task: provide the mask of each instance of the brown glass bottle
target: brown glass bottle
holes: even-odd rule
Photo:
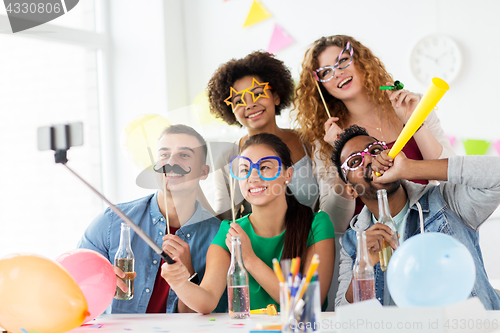
[[[121,226],[120,244],[114,260],[115,262],[115,266],[119,267],[123,271],[126,276],[121,280],[126,284],[128,288],[128,292],[124,292],[117,286],[115,295],[114,299],[125,300],[129,300],[133,298],[134,290],[134,268],[135,260],[133,252],[131,248],[130,227],[126,223],[122,223]]]

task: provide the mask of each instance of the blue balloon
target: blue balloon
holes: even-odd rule
[[[406,240],[394,253],[390,260],[387,272],[387,284],[392,298],[399,307],[417,307],[430,306],[441,307],[451,305],[465,300],[469,297],[475,281],[475,265],[471,254],[463,244],[449,235],[434,232],[416,235]]]

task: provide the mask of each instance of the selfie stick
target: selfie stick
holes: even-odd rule
[[[114,212],[135,231],[137,235],[145,241],[155,252],[161,256],[163,260],[169,264],[175,263],[175,261],[157,245],[155,241],[150,237],[122,211],[112,203],[91,185],[87,182],[74,171],[66,164],[68,162],[67,155],[67,150],[71,147],[68,143],[65,149],[54,149],[53,144],[51,149],[55,151],[55,159],[56,163],[61,163],[72,173],[79,179],[107,204],[108,204],[112,211]],[[69,126],[68,128],[67,133],[69,130]]]

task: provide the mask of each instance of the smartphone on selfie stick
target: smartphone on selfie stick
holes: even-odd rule
[[[61,124],[43,127],[38,128],[38,150],[51,150],[55,151],[55,162],[63,165],[72,173],[86,185],[97,195],[109,205],[110,209],[114,212],[125,222],[158,254],[170,265],[176,262],[166,253],[136,224],[132,220],[91,185],[82,178],[66,164],[68,162],[67,155],[67,151],[73,146],[79,146],[83,145],[83,122],[74,122],[76,123]]]

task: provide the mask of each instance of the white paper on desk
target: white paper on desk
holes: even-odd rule
[[[499,326],[498,317],[486,311],[477,298],[472,298],[458,304],[447,307],[425,307],[403,308],[392,306],[383,307],[363,302],[337,308],[337,315],[336,322],[328,332],[336,331],[342,333],[380,332],[417,333],[425,332],[442,333],[478,332],[485,333],[495,331],[494,320]]]
[[[499,311],[486,311],[478,297],[468,298],[466,301],[445,308],[445,321],[442,326],[446,329],[444,332],[451,333],[466,333],[464,332],[484,333],[496,331],[500,326],[500,316],[496,315]]]
[[[440,308],[399,308],[395,306],[377,307],[374,306],[369,308],[364,306],[358,306],[358,303],[353,305],[341,307],[337,308],[339,322],[337,331],[342,333],[381,332],[416,333],[426,332],[445,333],[439,329],[439,323],[444,317],[444,310]]]
[[[355,307],[357,309],[376,308],[380,308],[379,309],[383,308],[383,307],[380,302],[376,299],[373,299],[369,300],[353,303],[346,306],[351,308]]]

